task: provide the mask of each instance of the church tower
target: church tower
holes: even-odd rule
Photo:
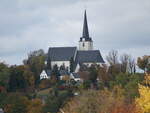
[[[88,25],[87,20],[86,10],[85,9],[84,18],[83,31],[82,37],[80,38],[79,45],[79,50],[84,50],[85,51],[89,50],[93,50],[93,42],[91,37],[89,37]]]

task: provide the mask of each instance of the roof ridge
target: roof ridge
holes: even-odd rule
[[[59,47],[48,47],[51,48],[78,48],[75,46],[67,46],[65,47],[61,46],[63,47],[59,46],[61,47],[57,46]]]

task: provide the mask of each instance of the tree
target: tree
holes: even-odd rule
[[[129,55],[128,54],[124,54],[120,57],[121,65],[121,71],[122,73],[126,73],[127,72],[127,68],[129,60]]]
[[[115,76],[121,72],[121,65],[118,60],[118,51],[114,50],[112,50],[112,52],[111,50],[106,58],[109,64],[108,73],[111,78],[114,79]]]
[[[70,62],[70,72],[73,72],[74,70],[74,61],[73,57],[71,57]]]
[[[86,81],[90,80],[90,75],[89,71],[79,71],[78,74],[79,74],[81,79],[83,79],[83,81]]]
[[[52,69],[51,64],[51,60],[49,56],[47,56],[47,69],[50,70]]]
[[[101,91],[92,90],[88,90],[82,91],[80,95],[76,97],[75,97],[65,104],[63,108],[62,108],[65,113],[111,113],[111,111],[121,105],[125,105],[124,97],[123,92],[124,94],[124,90],[119,87],[115,87],[112,91],[105,89]]]
[[[121,65],[120,64],[116,64],[114,65],[110,65],[108,69],[108,73],[109,77],[113,80],[117,74],[118,75],[120,72],[121,74]]]
[[[1,88],[2,86],[6,88],[7,90],[8,86],[8,83],[10,75],[10,71],[7,65],[3,63],[0,63],[0,84]]]
[[[42,113],[42,107],[43,107],[42,103],[40,99],[36,99],[32,100],[28,106],[28,110],[27,113]]]
[[[38,84],[40,80],[40,74],[45,67],[45,62],[44,64],[45,60],[45,55],[43,50],[41,49],[39,50],[31,52],[28,56],[28,59],[26,60],[24,60],[24,64],[29,66],[30,71],[34,73],[35,83],[35,85],[39,85]]]
[[[33,91],[34,90],[35,82],[34,73],[30,71],[29,67],[27,66],[25,66],[25,70],[24,71],[23,76],[26,82],[27,88],[29,91]]]
[[[137,63],[138,67],[142,69],[143,71],[144,69],[144,73],[147,72],[149,73],[150,71],[150,56],[146,56],[146,55],[142,57],[138,57]]]
[[[7,113],[27,113],[29,102],[29,100],[25,97],[18,94],[12,94],[10,95],[6,98],[5,103],[4,111]]]
[[[52,70],[52,75],[55,79],[56,78],[57,81],[60,75],[58,68],[57,64],[56,66],[55,64]]]
[[[118,64],[118,51],[114,50],[112,50],[112,52],[111,50],[106,58],[109,64],[112,65]]]
[[[56,88],[58,87],[55,87],[51,90],[50,95],[49,93],[47,100],[46,98],[46,103],[43,109],[43,112],[46,113],[50,112],[51,113],[57,113],[61,107],[64,103],[66,99],[70,97],[72,93],[70,93],[72,92],[67,90],[63,91],[60,91]]]
[[[139,84],[139,89],[140,97],[136,99],[136,102],[139,107],[140,107],[143,112],[144,113],[150,113],[150,88],[146,86],[140,85]]]
[[[42,89],[47,88],[51,86],[51,80],[47,79],[44,79],[40,81],[39,88]]]
[[[23,75],[24,71],[24,66],[12,66],[10,69],[10,74],[11,72],[9,82],[9,91],[24,90],[25,90],[27,86],[26,81]]]
[[[97,65],[91,65],[88,70],[89,70],[90,75],[89,78],[90,76],[89,80],[90,79],[92,83],[96,83],[97,77],[98,76]]]
[[[129,71],[132,75],[133,72],[135,75],[136,71],[136,66],[135,59],[133,59],[130,55],[129,60]]]
[[[89,89],[91,86],[91,81],[89,80],[85,80],[83,83],[83,89]]]
[[[108,66],[104,64],[98,68],[98,76],[99,80],[103,82],[105,84],[107,84],[110,78],[109,77],[108,71],[106,70],[108,70]]]
[[[65,70],[65,64],[63,63],[64,64],[60,66],[60,70]]]
[[[115,76],[114,80],[111,80],[109,83],[109,87],[112,88],[116,86],[122,86],[120,87],[124,88],[125,92],[125,95],[128,100],[129,101],[133,101],[135,98],[136,97],[139,95],[138,88],[138,84],[142,82],[143,80],[143,75],[139,74],[134,74],[124,73],[120,73]]]

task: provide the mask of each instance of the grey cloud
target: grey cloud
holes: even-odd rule
[[[150,0],[121,0],[65,0],[5,0],[1,0],[0,3],[0,51],[0,60],[4,60],[11,64],[20,64],[24,58],[26,58],[28,53],[31,51],[42,48],[47,53],[48,47],[55,46],[78,46],[78,41],[81,35],[82,31],[83,17],[83,13],[86,5],[87,10],[90,34],[94,41],[95,49],[100,49],[105,58],[109,50],[116,49],[121,53],[125,52],[131,54],[136,57],[141,55],[142,56],[145,54],[149,54],[150,44],[150,14]]]

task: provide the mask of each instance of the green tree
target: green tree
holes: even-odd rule
[[[144,76],[140,74],[133,74],[121,73],[117,75],[116,75],[114,80],[110,81],[109,83],[110,89],[111,89],[116,86],[122,86],[120,87],[124,88],[125,92],[125,95],[128,100],[131,101],[134,99],[135,99],[135,97],[139,95],[138,90],[138,84],[142,82],[144,78]]]
[[[28,56],[28,59],[26,60],[24,60],[24,64],[29,66],[29,69],[33,72],[35,77],[34,76],[35,80],[35,85],[38,85],[40,80],[40,74],[45,67],[45,62],[44,64],[45,60],[45,56],[44,51],[40,49],[40,50],[35,51],[31,52]]]
[[[55,64],[52,70],[52,76],[54,76],[58,81],[58,79],[60,75],[58,68],[57,64],[56,66]]]
[[[140,69],[144,70],[144,72],[150,72],[150,56],[146,56],[146,55],[142,57],[138,57],[137,64]]]
[[[26,81],[23,75],[24,71],[24,66],[12,66],[10,69],[10,74],[11,72],[9,82],[9,91],[24,90],[25,90],[25,89],[27,86]]]
[[[34,73],[30,71],[29,67],[28,66],[24,66],[25,68],[23,74],[23,76],[26,82],[26,86],[28,91],[33,91],[34,90],[35,82]]]
[[[44,107],[43,108],[43,112],[46,113],[50,112],[51,113],[57,113],[61,107],[65,103],[66,99],[72,96],[72,92],[69,90],[67,90],[59,91],[57,87],[55,87],[51,90],[50,95],[49,93],[47,100],[46,98],[46,103]]]
[[[47,69],[50,70],[52,69],[51,65],[51,61],[50,57],[47,56]]]
[[[8,83],[10,75],[10,71],[7,65],[3,63],[0,63],[0,86],[2,86],[6,88],[8,87]]]
[[[89,78],[93,84],[94,83],[95,83],[97,79],[98,75],[98,71],[96,65],[91,65],[89,69],[88,69],[90,74],[90,78]]]
[[[25,97],[20,95],[21,94],[12,94],[10,95],[6,98],[5,103],[4,111],[7,113],[27,113],[27,109],[29,104],[29,100]]]
[[[73,57],[71,57],[70,62],[70,72],[73,72],[74,70],[74,61]]]
[[[90,88],[91,84],[91,81],[89,80],[87,80],[83,82],[83,88],[86,89]]]

